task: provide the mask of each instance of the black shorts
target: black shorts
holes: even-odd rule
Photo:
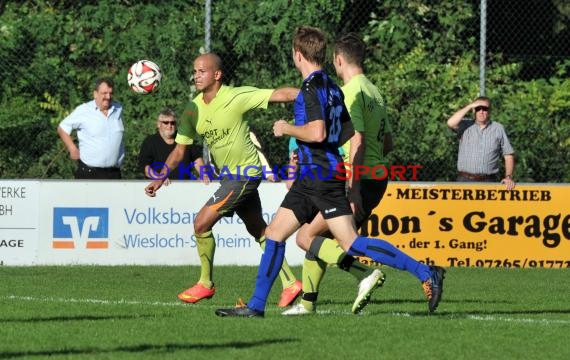
[[[320,211],[324,218],[328,219],[344,215],[352,215],[352,211],[350,205],[346,196],[345,181],[333,178],[328,180],[315,179],[305,176],[296,180],[282,202],[281,207],[292,210],[300,224],[310,223]]]
[[[379,180],[369,179],[360,180],[360,192],[362,199],[363,213],[357,212],[355,215],[355,222],[358,229],[366,221],[373,211],[378,205],[382,199],[386,191],[388,183],[388,179]]]
[[[220,180],[220,187],[207,202],[206,205],[218,212],[221,216],[229,217],[233,216],[234,212],[241,210],[246,210],[249,212],[257,212],[262,213],[262,209],[258,189],[261,179],[235,180],[227,177]]]

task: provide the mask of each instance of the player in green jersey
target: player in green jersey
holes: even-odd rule
[[[182,158],[185,148],[193,143],[196,135],[203,137],[210,150],[213,160],[221,170],[221,184],[219,188],[200,210],[194,222],[194,231],[197,241],[197,247],[201,263],[201,277],[195,285],[179,294],[178,298],[184,302],[195,303],[203,299],[212,297],[215,293],[212,273],[215,249],[215,242],[212,230],[214,224],[224,216],[231,216],[235,213],[242,219],[248,231],[264,249],[265,243],[264,233],[267,225],[262,216],[262,210],[258,190],[262,175],[262,169],[257,150],[250,137],[250,126],[243,116],[247,111],[260,108],[265,110],[270,102],[292,102],[300,91],[295,88],[287,87],[276,89],[259,89],[251,86],[235,87],[222,84],[222,62],[219,56],[213,53],[208,53],[195,58],[193,72],[196,89],[200,92],[187,106],[182,116],[176,139],[176,147],[169,156],[165,165],[172,170]],[[301,284],[294,275],[288,265],[284,263],[280,272],[283,288],[279,306],[284,307],[292,303],[301,292]],[[148,196],[155,196],[158,189],[162,186],[163,180],[155,179],[145,189]],[[200,180],[209,181],[206,173],[201,173]]]

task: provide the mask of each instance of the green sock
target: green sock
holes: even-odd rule
[[[368,276],[374,271],[374,269],[365,265],[361,263],[356,259],[352,258],[354,259],[348,268],[347,271],[354,276],[357,280],[359,282],[361,281]],[[346,254],[345,256],[350,257],[350,256]]]
[[[199,283],[210,289],[213,285],[212,279],[213,273],[213,264],[215,249],[215,241],[211,230],[201,234],[195,234],[197,243],[197,247],[200,260],[201,264],[201,271]]]
[[[281,279],[283,289],[289,288],[294,285],[297,279],[291,269],[285,258],[284,260],[281,269],[279,273],[280,281]],[[265,236],[263,236],[255,241],[259,243],[262,250],[265,250]]]
[[[346,254],[337,242],[331,239],[326,238],[319,236],[317,236],[312,243],[309,250],[312,254],[326,263],[332,265],[339,264],[341,259],[343,259]]]
[[[310,251],[320,259],[324,261],[328,264],[334,264],[338,265],[340,269],[348,272],[354,276],[359,282],[369,275],[370,275],[373,269],[362,264],[355,258],[345,253],[336,241],[328,238],[320,237],[316,237],[312,244],[311,243]]]
[[[326,271],[326,263],[307,252],[303,263],[302,284],[302,289],[303,291],[301,299],[301,303],[307,310],[314,311],[319,289],[320,283]]]

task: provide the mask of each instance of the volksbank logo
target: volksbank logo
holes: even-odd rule
[[[108,243],[109,213],[108,208],[81,208],[55,207],[53,213],[53,238],[52,247],[56,249],[73,249],[77,248],[98,249],[108,249]]]

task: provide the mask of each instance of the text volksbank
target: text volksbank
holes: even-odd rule
[[[160,224],[192,224],[197,216],[196,212],[177,211],[172,207],[167,210],[158,210],[154,207],[150,207],[145,209],[129,209],[125,208],[123,209],[126,220],[129,225],[135,224],[142,225],[149,224],[147,225]]]
[[[179,211],[172,207],[168,209],[158,209],[154,207],[149,207],[144,209],[134,208],[123,208],[123,212],[128,225],[151,225],[188,224],[193,224],[198,213],[197,212]],[[231,224],[235,223],[239,224],[243,224],[243,222],[239,217],[236,216],[232,217],[224,217],[218,221],[225,224]],[[269,223],[275,215],[263,211],[262,215],[265,221]]]

